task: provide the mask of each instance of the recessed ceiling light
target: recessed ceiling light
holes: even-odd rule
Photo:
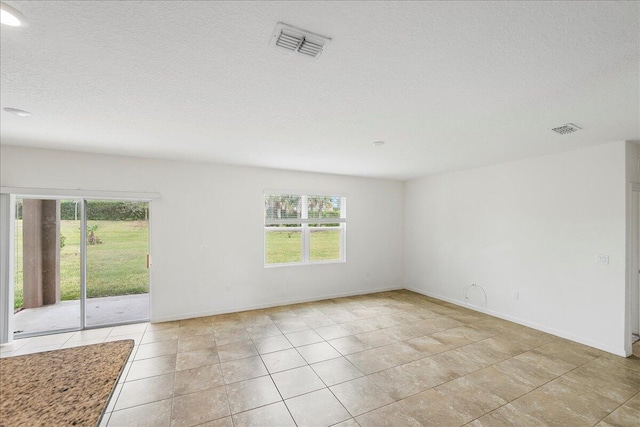
[[[23,14],[14,8],[3,2],[0,2],[0,23],[4,25],[15,27],[22,26],[26,26],[26,20]]]
[[[29,117],[33,114],[27,111],[14,108],[6,107],[3,110],[14,115],[21,117]]]
[[[373,142],[373,145],[377,147],[381,146],[385,144],[385,141],[380,140],[378,141]]]

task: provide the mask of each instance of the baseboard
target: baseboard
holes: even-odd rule
[[[463,301],[443,296],[432,292],[410,287],[405,287],[404,289],[454,304],[466,308],[506,320],[525,326],[566,339],[611,353],[623,357],[627,357],[625,349],[615,348],[568,333],[520,318],[508,315],[492,310],[477,306],[467,304]]]
[[[340,293],[324,295],[313,297],[280,301],[262,304],[222,308],[208,311],[193,312],[173,315],[156,317],[152,315],[150,322],[155,323],[180,320],[224,314],[240,312],[244,311],[262,309],[286,305],[304,303],[351,296],[364,295],[375,293],[400,290],[405,288],[401,286],[392,287]]]

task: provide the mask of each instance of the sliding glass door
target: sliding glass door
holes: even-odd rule
[[[17,336],[37,334],[47,332],[80,329],[82,325],[81,312],[81,235],[78,205],[82,208],[80,200],[18,198],[16,202],[15,210],[14,259],[14,332]]]
[[[144,321],[149,320],[149,273],[148,266],[149,232],[149,203],[140,201],[93,200],[75,199],[41,199],[16,197],[14,227],[14,302],[13,333],[17,337]]]
[[[148,267],[149,235],[148,202],[100,200],[88,200],[86,204],[86,315],[86,325],[90,327],[119,323],[127,323],[149,320],[149,272]]]

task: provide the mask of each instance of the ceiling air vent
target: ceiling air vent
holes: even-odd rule
[[[314,58],[318,57],[331,40],[330,38],[309,32],[305,30],[282,23],[278,23],[272,36],[271,45],[283,49],[299,54]]]
[[[577,131],[581,129],[581,128],[571,123],[570,123],[551,129],[555,132],[562,135],[569,134]]]

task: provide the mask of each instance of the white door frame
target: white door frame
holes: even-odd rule
[[[632,334],[640,332],[640,221],[640,183],[630,183],[628,188],[627,229],[627,271],[625,331],[625,351],[627,356],[632,355]]]
[[[2,186],[0,190],[0,344],[8,343],[13,340],[14,273],[15,263],[14,255],[15,233],[15,203],[17,198],[64,199],[103,200],[132,200],[149,202],[149,218],[151,218],[151,201],[161,198],[159,193],[141,193],[114,191],[103,191],[72,189],[23,188]],[[151,271],[149,271],[149,292],[151,296]],[[84,309],[82,309],[82,325],[84,328]],[[151,239],[151,225],[150,223],[149,244],[149,252]],[[86,265],[81,273],[86,275]],[[82,228],[86,235],[86,227]],[[80,241],[86,242],[86,238]],[[151,306],[149,316],[151,317]],[[85,304],[81,303],[81,307]]]

